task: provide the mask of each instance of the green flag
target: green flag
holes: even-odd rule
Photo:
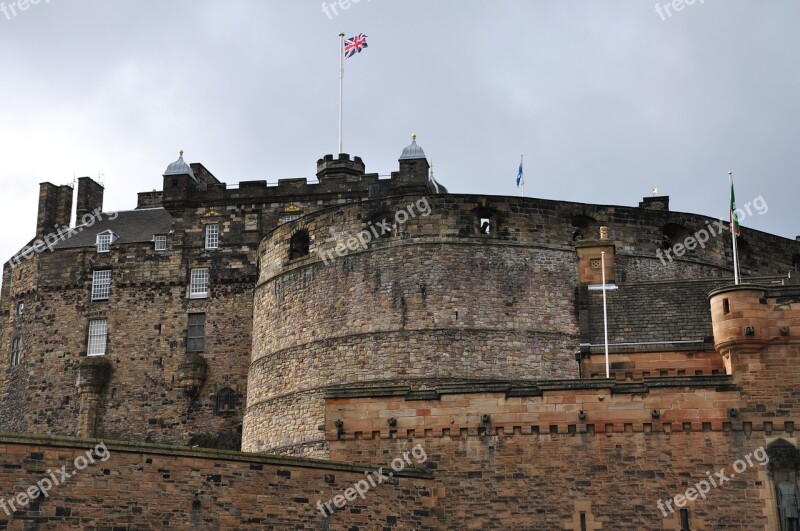
[[[734,232],[736,236],[740,236],[740,227],[738,218],[736,214],[735,194],[733,182],[731,177],[730,202],[730,230]]]

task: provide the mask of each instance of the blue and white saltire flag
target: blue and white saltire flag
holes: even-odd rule
[[[517,187],[524,185],[523,171],[523,167],[522,156],[521,159],[520,164],[518,170],[518,174],[516,178],[516,183]]]

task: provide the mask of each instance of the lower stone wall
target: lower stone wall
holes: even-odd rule
[[[430,512],[437,502],[430,474],[406,467],[381,484],[368,487],[363,498],[347,490],[366,477],[378,478],[377,468],[311,460],[257,456],[234,452],[201,450],[84,439],[38,438],[0,434],[0,529],[28,530],[63,529],[97,530],[188,529],[220,530],[273,529],[372,529],[403,530],[429,529]],[[317,506],[318,500],[325,511],[325,503],[339,496],[350,495],[354,500],[339,499],[343,507],[326,518]],[[47,496],[39,495],[31,502],[27,493],[38,484],[46,490],[50,486]],[[61,469],[71,476],[65,480]]]
[[[698,498],[686,504],[691,531],[730,529],[760,531],[771,530],[768,508],[775,504],[770,495],[772,485],[767,467],[762,466],[754,454],[765,442],[763,433],[726,433],[718,432],[658,433],[633,432],[606,434],[550,434],[490,436],[464,435],[437,437],[339,441],[330,443],[332,458],[369,460],[385,464],[416,447],[421,447],[427,457],[426,465],[436,472],[436,491],[442,494],[433,512],[433,528],[459,530],[512,529],[516,530],[631,531],[680,530],[680,507],[666,502],[723,469],[723,474],[731,479],[718,487],[709,489],[705,500]],[[739,459],[746,464],[747,455],[753,464],[737,475],[733,468]],[[586,526],[581,527],[581,512]]]
[[[398,388],[367,389],[347,388],[328,392],[326,403],[326,431],[331,459],[369,461],[386,466],[413,449],[427,458],[418,464],[435,472],[437,502],[434,527],[443,529],[632,530],[681,530],[681,509],[687,510],[691,531],[730,529],[767,531],[776,529],[775,477],[781,473],[770,467],[768,445],[777,442],[796,449],[795,422],[764,422],[743,415],[741,391],[730,376],[651,378],[644,382],[576,381],[529,382],[516,385],[485,384],[485,389],[459,392],[454,388],[440,388],[439,394]],[[706,488],[705,499],[698,497],[697,487]],[[721,482],[716,488],[708,478]]]

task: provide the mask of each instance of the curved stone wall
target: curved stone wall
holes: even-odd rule
[[[425,198],[402,196],[351,204],[323,210],[278,227],[263,240],[259,249],[259,280],[254,297],[253,345],[243,437],[243,450],[324,456],[326,447],[319,427],[324,423],[324,389],[347,384],[407,385],[424,389],[432,380],[443,381],[554,379],[578,377],[573,355],[579,344],[574,292],[578,282],[574,238],[578,229],[591,238],[599,225],[607,225],[616,250],[620,281],[723,276],[729,268],[724,237],[711,238],[704,249],[664,264],[655,253],[661,244],[665,224],[685,226],[688,234],[711,223],[707,217],[623,207],[610,207],[520,198],[445,195]],[[764,275],[789,270],[792,253],[775,252],[774,236],[749,231],[749,247],[772,255],[757,272]],[[376,239],[378,223],[386,218],[392,234]],[[479,229],[488,221],[489,235]],[[309,254],[302,256],[306,240]]]

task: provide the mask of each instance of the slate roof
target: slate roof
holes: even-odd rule
[[[102,213],[102,221],[96,221],[90,228],[82,225],[76,227],[72,236],[60,242],[53,247],[56,249],[68,249],[95,246],[97,234],[110,230],[119,237],[115,244],[150,242],[155,234],[166,234],[171,230],[172,216],[164,208],[152,208],[118,212],[115,219],[108,219],[115,213]]]
[[[713,335],[708,292],[732,283],[730,279],[710,279],[697,281],[689,280],[619,284],[618,289],[607,291],[608,336],[610,343],[666,342],[681,341],[703,341]],[[602,291],[591,290],[589,294],[589,340],[594,345],[604,344]]]

